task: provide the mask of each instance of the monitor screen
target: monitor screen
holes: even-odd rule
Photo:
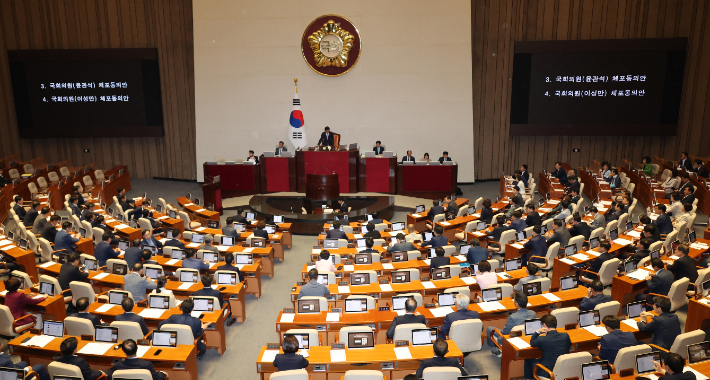
[[[318,299],[300,299],[297,301],[298,313],[320,313],[320,303]]]
[[[371,264],[372,262],[372,255],[368,253],[358,253],[360,254],[355,254],[354,259],[354,263],[357,264]]]
[[[543,224],[542,226],[541,224],[541,234],[544,234],[548,232],[548,228],[547,225]]]
[[[119,250],[125,251],[129,246],[129,243],[126,241],[119,240],[118,242],[118,246]]]
[[[87,236],[87,230],[84,228],[80,228],[80,233],[82,238],[86,238]]]
[[[659,352],[650,352],[636,355],[636,365],[638,374],[653,373],[655,372],[654,361],[656,361],[662,364],[661,360],[662,360]]]
[[[117,275],[123,276],[127,274],[127,264],[114,263],[112,269],[112,274]]]
[[[156,210],[158,213],[162,213],[162,205],[158,204],[157,206],[156,204]]]
[[[214,298],[210,297],[192,297],[194,302],[194,306],[193,310],[195,311],[214,312]]]
[[[180,272],[180,281],[182,282],[195,283],[198,281],[199,273],[198,271],[184,271],[184,270]]]
[[[412,330],[412,339],[411,341],[413,346],[426,345],[431,345],[436,340],[437,336],[437,329],[435,326],[434,328],[424,329],[416,329]]]
[[[424,235],[424,240],[427,241],[431,240],[433,236],[433,233],[431,232],[425,232]]]
[[[594,249],[594,248],[598,247],[599,243],[599,237],[594,237],[589,239],[590,249]]]
[[[232,272],[230,273],[218,273],[217,278],[217,284],[220,285],[236,285],[237,280],[237,276],[236,272]]]
[[[124,220],[124,216],[123,215],[119,213],[120,214],[116,215],[116,219],[120,222],[122,222]]]
[[[255,220],[255,213],[251,212],[247,212],[246,215],[246,219],[251,220]]]
[[[576,244],[571,244],[573,245],[567,245],[565,248],[565,256],[570,256],[576,254],[577,250],[577,248]]]
[[[43,335],[49,335],[57,337],[64,337],[64,323],[59,321],[44,320],[43,323]]]
[[[190,192],[188,192],[186,197],[187,197],[188,200],[192,200],[192,196]]]
[[[412,298],[409,296],[393,296],[392,299],[392,310],[404,310],[405,308],[405,304],[407,299]]]
[[[171,258],[181,260],[185,258],[185,252],[182,250],[177,249],[173,249],[171,252]]]
[[[516,236],[516,240],[519,241],[521,241],[525,239],[525,232],[523,231],[519,231],[521,232],[517,232]]]
[[[108,298],[109,304],[118,305],[120,305],[123,300],[124,299],[128,297],[128,293],[126,292],[110,291],[108,293]]]
[[[518,259],[513,259],[505,260],[505,270],[508,271],[518,270],[522,268],[522,261],[519,257]]]
[[[660,255],[660,250],[655,250],[651,252],[650,251],[650,256],[652,259],[655,258],[660,258],[661,254]]]
[[[460,254],[463,255],[467,255],[468,252],[471,246],[472,245],[466,244],[460,246]]]
[[[366,239],[362,238],[356,240],[356,244],[357,248],[366,248]]]
[[[208,220],[207,223],[207,227],[211,229],[218,229],[219,227],[220,221],[212,220]]]
[[[327,285],[329,284],[328,275],[329,274],[318,274],[317,282],[320,284],[328,286]]]
[[[374,332],[352,332],[348,333],[348,349],[374,348],[375,343],[374,340]]]
[[[609,231],[609,240],[613,241],[617,239],[618,237],[618,228]]]
[[[173,239],[173,231],[171,230],[167,230],[166,233],[166,239]]]
[[[222,236],[221,241],[221,245],[226,246],[234,246],[234,237],[230,236]]]
[[[542,323],[540,319],[538,318],[534,318],[536,319],[530,319],[525,321],[524,327],[525,331],[525,335],[531,335],[533,334],[542,327]]]
[[[627,222],[626,226],[626,230],[624,231],[628,231],[626,232],[633,230],[634,226],[633,227],[633,222],[629,221],[630,222]]]
[[[177,212],[174,210],[169,210],[169,218],[174,219],[178,218],[177,217]],[[170,238],[172,238],[171,236]]]
[[[392,283],[408,283],[411,281],[410,278],[410,271],[395,271],[391,272],[391,279]]]
[[[695,231],[691,231],[688,235],[690,243],[694,243],[696,240],[696,233]]]
[[[596,380],[609,379],[612,372],[609,362],[604,360],[605,361],[599,361],[588,363],[582,364],[582,380]]]
[[[639,302],[634,302],[627,304],[627,312],[628,318],[636,318],[640,316],[641,312],[645,311],[646,310],[645,305],[645,301],[637,301]]]
[[[325,239],[323,245],[323,247],[327,249],[331,249],[338,248],[338,240],[336,239]],[[359,239],[364,241],[366,239]]]
[[[392,223],[391,227],[391,231],[403,231],[405,227],[405,223],[403,222],[399,222],[395,223]]]
[[[482,221],[478,221],[477,224],[476,229],[480,231],[481,230],[483,230],[487,228],[487,226],[486,222]]]
[[[688,362],[691,364],[709,360],[710,358],[710,342],[706,341],[700,343],[692,344],[687,346],[688,356]]]
[[[452,306],[455,304],[455,298],[456,294],[454,293],[439,293],[438,295],[437,293],[438,305],[439,307]]]
[[[284,338],[287,336],[292,336],[296,337],[299,343],[299,349],[309,349],[309,334],[284,334]]]
[[[84,261],[85,269],[89,271],[92,271],[97,269],[98,265],[98,261],[96,260],[86,258]]]
[[[213,252],[209,252],[205,251],[204,253],[203,251],[203,261],[204,261],[208,263],[217,263],[219,258],[219,253]]]
[[[419,205],[415,207],[415,213],[420,213],[424,212],[425,208],[425,206],[423,205]]]
[[[374,219],[373,215],[369,214],[367,216],[367,220],[368,222],[373,220]]]
[[[363,312],[367,311],[367,299],[346,299],[345,302],[345,312]]]
[[[432,280],[438,280],[447,279],[451,278],[450,271],[451,267],[439,267],[441,268],[436,268],[431,271],[431,276]]]
[[[562,277],[560,280],[560,290],[565,291],[563,290],[568,290],[573,289],[577,287],[577,281],[576,276],[568,276],[566,277]]]
[[[273,222],[277,224],[285,223],[284,222],[284,216],[282,215],[274,215],[273,218]]]
[[[236,264],[239,264],[248,265],[253,263],[253,255],[249,254],[236,254],[235,256],[234,254]]]
[[[629,260],[624,263],[624,269],[626,273],[628,273],[633,272],[636,268],[637,263],[633,260]]]
[[[244,232],[246,229],[246,224],[236,223],[232,226],[234,226],[234,229],[240,232]]]
[[[39,290],[40,294],[44,294],[46,295],[53,296],[55,292],[54,291],[54,284],[45,282],[40,282],[39,285]]]
[[[408,253],[406,252],[392,252],[392,262],[404,262],[408,261]]]
[[[118,328],[114,327],[104,326],[95,326],[95,341],[99,342],[116,343],[118,342]]]
[[[537,295],[542,293],[542,284],[539,282],[529,282],[531,283],[523,284],[523,293],[527,295],[528,296]]]
[[[23,380],[25,377],[24,369],[19,369],[4,367],[0,367],[0,380]],[[55,375],[55,379],[57,378]]]
[[[369,285],[370,283],[370,277],[369,273],[352,273],[350,277],[351,279],[351,285]]]
[[[152,346],[163,347],[177,347],[177,331],[168,331],[154,330],[152,336]]]
[[[204,242],[204,235],[193,233],[191,238],[191,242],[196,243],[203,244]]]
[[[145,276],[148,278],[153,279],[157,279],[161,274],[160,270],[156,268],[146,267],[145,268]]]
[[[502,300],[502,289],[500,288],[488,288],[490,289],[486,289],[482,290],[482,298],[484,302],[495,301]]]
[[[588,326],[597,325],[600,323],[599,312],[598,310],[591,310],[589,311],[583,311],[579,313],[578,318],[579,327],[582,328]]]
[[[149,295],[149,308],[156,309],[169,309],[169,304],[170,298],[169,296],[157,295]]]

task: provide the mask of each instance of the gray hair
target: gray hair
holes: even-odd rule
[[[459,310],[463,310],[467,309],[470,303],[470,301],[469,297],[464,294],[457,294],[455,297],[455,301],[456,305]]]
[[[211,243],[213,240],[214,239],[212,234],[208,234],[204,235],[204,242],[207,243]]]

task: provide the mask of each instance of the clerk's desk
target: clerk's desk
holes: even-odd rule
[[[313,380],[338,379],[345,372],[351,370],[373,370],[380,371],[390,379],[401,378],[416,371],[419,367],[422,360],[434,357],[432,345],[420,346],[408,346],[412,359],[397,359],[394,349],[395,344],[378,344],[372,349],[345,349],[346,361],[342,362],[331,362],[331,346],[313,346],[308,351],[309,355],[308,359],[309,365],[306,369]],[[268,347],[262,347],[257,359],[257,371],[263,380],[269,375],[277,371],[272,362],[263,362],[262,358]],[[447,340],[449,352],[445,356],[463,361],[463,354],[453,340]]]
[[[426,227],[426,222],[430,220],[427,215],[431,208],[426,208],[423,212],[416,214],[407,214],[407,225],[414,224],[416,231],[421,231],[428,230]],[[459,208],[468,203],[470,199],[462,198],[458,198],[454,201],[459,207]],[[446,206],[445,210],[449,208]]]
[[[57,295],[49,297],[37,305],[26,305],[25,308],[30,311],[41,314],[47,314],[53,316],[55,320],[63,320],[67,316],[64,301],[64,295]],[[4,305],[6,290],[4,282],[0,282],[0,298]],[[28,289],[19,290],[19,292],[29,295],[33,293],[38,295],[38,291],[34,288],[32,292]]]
[[[161,347],[152,347],[140,358],[152,362],[156,371],[163,371],[167,373],[171,380],[198,380],[198,375],[196,361],[196,345],[179,345],[175,348]],[[26,333],[8,342],[11,354],[20,356],[21,360],[25,361],[32,365],[40,364],[49,365],[53,360],[54,356],[60,353],[60,345],[63,340],[70,337],[66,335],[62,338],[55,338],[44,347],[36,347],[20,346],[23,341],[34,336],[30,333]],[[110,349],[102,355],[80,354],[94,370],[105,371],[113,367],[112,361],[127,358],[121,349]],[[90,342],[81,340],[77,335],[78,351]],[[159,349],[163,350],[157,357],[155,353]]]
[[[221,292],[224,299],[229,300],[233,315],[238,321],[243,323],[246,318],[245,309],[245,300],[246,286],[243,282],[236,285],[220,285],[219,287],[225,286],[227,288]],[[94,288],[99,288],[100,290],[123,289],[124,281],[124,276],[111,274],[107,274],[101,271],[89,271],[89,281]],[[177,281],[168,281],[165,288],[173,291],[176,298],[181,299],[186,299],[193,293],[203,288],[202,282],[192,284],[188,289],[178,289],[184,283]],[[61,265],[57,263],[46,263],[38,266],[40,270],[51,276],[56,277],[61,269]],[[260,263],[255,263],[244,267],[244,270],[256,271],[256,266]]]
[[[211,323],[205,329],[205,343],[207,347],[216,349],[222,356],[227,347],[225,338],[224,313],[216,304],[217,310],[210,312],[203,312],[204,316],[200,319],[202,323]],[[124,314],[121,305],[115,305],[109,310],[105,312],[98,312],[97,309],[107,304],[95,302],[89,306],[88,312],[95,315],[99,316],[105,323],[109,324],[114,321],[117,315]],[[183,314],[178,305],[174,308],[165,310],[159,318],[153,318],[143,317],[149,330],[156,330],[161,322],[167,319],[173,314]],[[136,305],[133,309],[134,314],[138,314],[148,308]]]
[[[312,328],[322,332],[323,345],[335,343],[335,336],[342,327],[349,326],[367,325],[375,331],[376,342],[386,343],[386,332],[392,321],[398,314],[393,311],[379,311],[379,309],[375,309],[362,313],[340,313],[339,321],[326,321],[327,311],[322,311],[318,313],[296,313],[293,322],[281,322],[281,317],[284,313],[280,311],[276,324],[276,330],[281,342],[283,333],[290,329],[301,328]],[[557,301],[551,301],[543,295],[528,296],[529,308],[537,312],[539,317],[550,312],[548,306],[555,305],[561,307],[578,306],[580,301],[588,294],[585,287],[579,286],[578,288],[551,293],[561,299]],[[471,303],[467,309],[478,312],[484,326],[484,335],[487,325],[502,329],[507,321],[508,313],[516,310],[511,298],[505,298],[499,302],[506,308],[493,311],[484,311],[478,303]],[[432,309],[420,305],[416,310],[425,317],[427,326],[434,326],[438,327],[443,325],[444,317],[434,316]],[[430,299],[423,302],[429,303]],[[391,306],[389,301],[386,306]]]
[[[538,348],[530,347],[523,349],[519,349],[508,341],[509,335],[505,335],[502,341],[502,354],[500,379],[506,379],[523,376],[523,360],[530,358],[540,358],[543,354]],[[559,327],[557,331],[569,334],[572,345],[572,352],[589,351],[596,351],[601,338],[584,329],[578,328],[571,330],[567,330],[563,327]],[[633,332],[637,340],[649,339],[652,335],[651,333],[644,333],[621,322],[621,330],[625,332]],[[529,344],[532,336],[523,336],[520,338]],[[635,318],[636,322],[641,318]],[[541,375],[545,372],[537,372]]]

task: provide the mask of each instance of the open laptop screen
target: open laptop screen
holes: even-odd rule
[[[320,313],[320,303],[318,299],[300,299],[297,303],[299,313]]]
[[[43,335],[49,335],[57,337],[64,337],[64,323],[59,321],[55,321],[45,320],[43,323]]]
[[[169,296],[155,295],[149,295],[149,308],[156,309],[169,309],[169,302],[170,298]]]
[[[455,293],[440,293],[438,294],[437,295],[438,303],[439,307],[452,306],[455,304]]]
[[[217,284],[220,285],[236,285],[237,277],[236,271],[231,273],[219,273],[217,276]]]
[[[536,319],[530,319],[525,321],[525,335],[531,335],[541,328],[542,328],[542,323],[540,319],[538,318],[534,318]]]
[[[128,293],[112,291],[108,291],[108,298],[109,304],[118,305],[120,305],[124,299],[128,297]]]
[[[612,372],[608,361],[597,361],[594,362],[582,364],[582,380],[596,380],[609,379]]]
[[[25,376],[24,371],[24,369],[19,369],[3,367],[0,367],[0,380],[23,380]]]
[[[710,342],[706,341],[700,343],[692,344],[687,346],[688,354],[688,360],[690,364],[694,364],[700,362],[706,361],[710,359]]]
[[[214,311],[214,299],[211,297],[192,297],[194,302],[194,306],[193,310],[196,311],[210,312]]]
[[[482,298],[484,302],[495,301],[503,300],[502,299],[502,289],[500,288],[491,288],[487,289],[482,290]]]
[[[180,281],[182,282],[195,283],[198,281],[199,273],[200,272],[194,271],[181,271],[180,274]]]
[[[436,280],[447,279],[451,278],[450,271],[451,267],[439,267],[441,268],[436,268],[431,271],[431,276],[432,280]]]
[[[352,273],[350,277],[351,277],[351,285],[369,285],[370,283],[370,274],[368,273]]]
[[[393,296],[392,299],[392,310],[404,310],[405,308],[405,304],[407,299],[412,298],[409,296]]]
[[[374,332],[352,332],[348,333],[348,349],[374,348]]]
[[[565,291],[563,290],[568,290],[576,288],[577,282],[576,276],[568,276],[566,277],[562,277],[560,280],[560,290]]]
[[[654,361],[661,363],[661,359],[660,352],[652,352],[650,353],[640,354],[636,355],[636,365],[638,374],[653,373],[655,372]]]
[[[152,346],[165,347],[177,347],[177,331],[154,330],[152,336]]]
[[[118,339],[118,328],[114,327],[104,326],[95,326],[95,340],[98,342],[117,343]]]
[[[408,271],[395,271],[391,272],[391,277],[392,283],[406,283],[410,282],[410,272]]]
[[[436,340],[437,336],[437,327],[425,329],[416,329],[412,330],[412,345],[414,346],[427,345],[431,345]]]
[[[359,254],[355,254],[354,259],[354,263],[357,264],[371,264],[372,262],[372,255],[368,253],[361,253]]]
[[[367,311],[367,300],[365,299],[346,299],[345,302],[345,312],[363,312]]]
[[[506,271],[510,271],[517,270],[521,269],[522,265],[522,261],[519,257],[518,259],[510,259],[505,261],[505,267]]]
[[[645,301],[637,301],[639,302],[634,302],[627,304],[627,310],[628,318],[635,318],[639,317],[642,311],[645,311]]]
[[[589,311],[584,311],[579,313],[578,319],[579,327],[582,328],[588,326],[597,325],[600,323],[599,310],[591,310]]]
[[[309,349],[309,334],[284,334],[284,338],[288,336],[292,336],[296,337],[299,343],[299,349]]]

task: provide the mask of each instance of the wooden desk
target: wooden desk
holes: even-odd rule
[[[297,173],[298,177],[297,184],[297,191],[300,193],[306,193],[306,176],[309,174],[315,174],[338,173],[339,193],[354,193],[358,192],[357,182],[358,178],[358,169],[359,149],[352,149],[350,150],[320,151],[304,150],[296,151]]]
[[[544,173],[540,172],[538,178],[537,187],[538,185],[538,192],[544,196],[549,193],[551,198],[557,199],[561,199],[564,193],[564,189],[556,178],[548,178]]]
[[[97,182],[92,171],[91,175],[94,182],[94,187],[91,192],[93,197],[99,197],[108,206],[113,203],[113,197],[118,194],[118,188],[121,187],[125,188],[126,192],[130,191],[132,189],[131,185],[130,176],[126,165],[119,165],[104,172],[104,176],[108,179],[112,175],[114,175],[114,179],[110,181],[107,181],[102,184]],[[119,175],[119,171],[123,170],[123,174]]]
[[[688,332],[700,329],[702,329],[703,325],[706,320],[710,319],[710,305],[704,302],[710,301],[710,298],[704,297],[699,300],[694,299],[690,299],[687,311],[687,315],[694,317],[686,319],[685,332]]]
[[[196,205],[190,200],[185,197],[178,197],[177,201],[184,210],[189,213],[208,220],[220,221],[220,213],[216,211],[211,211],[207,210],[201,205]]]
[[[196,345],[180,345],[174,348],[151,347],[141,358],[152,362],[156,371],[163,371],[167,373],[171,380],[197,380],[198,376],[196,360]],[[47,365],[53,361],[54,356],[60,353],[59,347],[63,339],[55,338],[43,348],[20,346],[23,340],[30,338],[35,335],[26,333],[8,342],[12,355],[19,355],[21,359],[31,365],[42,364]],[[110,349],[102,355],[81,354],[92,369],[105,371],[113,367],[112,362],[116,359],[125,359],[126,357],[123,351]],[[81,340],[80,337],[76,337],[78,341],[78,351],[90,342]],[[158,349],[162,349],[162,353],[158,357],[154,354]],[[178,364],[184,364],[184,368],[181,368]]]
[[[689,365],[689,367],[697,371],[710,379],[710,361],[706,361],[701,363],[693,364]],[[615,373],[610,375],[609,380],[623,380],[627,379],[629,380],[633,377],[621,377],[619,373]],[[660,377],[660,373],[653,373],[657,376]],[[640,376],[648,377],[649,374],[645,374]],[[634,369],[634,375],[637,375],[635,368]],[[705,379],[701,377],[700,379]],[[686,367],[688,366],[686,363]]]
[[[347,360],[343,362],[331,362],[330,346],[314,346],[309,349],[309,365],[306,369],[314,380],[335,379],[349,370],[375,370],[380,371],[390,379],[403,377],[410,373],[415,372],[422,360],[434,357],[432,346],[410,346],[409,349],[411,353],[412,359],[398,360],[394,351],[394,344],[378,344],[372,349],[346,349],[345,353]],[[266,376],[277,371],[271,362],[265,362],[261,361],[267,347],[262,347],[256,362],[257,370],[262,380],[266,379]],[[453,340],[447,340],[449,350],[445,357],[456,358],[463,362],[463,354]],[[382,363],[394,363],[394,370],[382,370]],[[323,365],[326,371],[314,371],[314,365]]]
[[[203,163],[204,174],[204,178],[203,182],[210,182],[212,177],[220,176],[223,198],[227,198],[253,194],[258,194],[262,192],[261,183],[261,170],[260,165],[244,165],[241,161],[230,165],[220,164],[213,164]]]
[[[24,265],[26,272],[30,277],[35,284],[39,281],[38,272],[36,266],[35,253],[29,250],[24,250],[15,245],[15,243],[13,243],[4,247],[0,253],[7,255],[13,258],[19,265]],[[10,247],[6,250],[5,247]]]
[[[397,157],[384,158],[382,157],[367,157],[361,156],[359,159],[359,165],[358,174],[359,182],[358,186],[360,192],[374,192],[391,194],[395,194],[396,190],[396,178],[395,178],[397,162]]]
[[[576,274],[577,269],[572,268],[572,266],[591,262],[598,257],[587,253],[585,253],[590,251],[583,251],[578,253],[581,253],[589,258],[586,260],[580,260],[571,256],[564,259],[574,262],[573,264],[563,261],[559,258],[555,256],[553,267],[553,274],[551,280],[551,289],[558,289],[560,285],[560,278],[569,275]],[[610,252],[616,256],[626,251],[630,245],[622,245],[612,242],[612,246],[609,252]],[[619,235],[620,239],[632,240],[632,237],[625,235]],[[592,252],[599,252],[596,247]]]
[[[272,261],[270,267],[266,263],[265,268],[265,274],[273,275],[273,259],[278,259],[283,263],[285,258],[284,252],[285,238],[286,235],[277,232],[274,234],[269,234],[269,237],[266,241],[266,246],[265,248],[273,250],[273,255],[271,258]],[[222,234],[222,229],[214,229],[202,227],[193,231],[194,233],[205,234],[212,234],[213,236],[217,234]],[[254,233],[247,230],[241,233],[239,238],[235,240],[242,243],[246,241],[247,237],[252,235]],[[192,242],[183,239],[183,241],[186,245]],[[262,254],[266,252],[258,251]],[[236,251],[242,252],[241,249]],[[232,252],[236,252],[233,249]]]
[[[262,154],[259,159],[261,169],[260,178],[261,182],[260,185],[263,193],[282,192],[297,192],[297,168],[295,156],[287,157],[266,157]]]
[[[63,320],[67,317],[64,301],[64,296],[60,295],[49,297],[37,305],[27,305],[26,307],[33,312],[50,315],[56,320]],[[6,290],[4,282],[0,282],[0,297],[4,305],[5,293]],[[20,292],[30,295],[32,293],[38,294],[38,290],[33,289],[31,293],[29,289],[20,290]],[[46,313],[41,313],[43,308]],[[41,326],[36,327],[41,329]]]
[[[407,165],[397,164],[397,194],[425,198],[443,198],[444,196],[456,193],[458,170],[458,165],[441,165],[436,161],[428,165],[414,164],[416,165]]]
[[[426,208],[423,212],[416,214],[407,214],[407,226],[410,224],[414,224],[416,231],[424,231],[428,230],[425,223],[431,221],[427,215],[431,208]],[[457,198],[454,202],[460,207],[461,207],[469,203],[469,199],[465,198]],[[444,208],[447,209],[447,207]]]
[[[416,269],[423,273],[429,271],[430,265],[424,260],[408,260],[410,261],[389,263],[374,262],[371,264],[355,264],[347,267],[343,264],[337,264],[335,268],[339,270],[335,271],[336,277],[349,277],[353,271],[373,270],[377,272],[379,276],[387,276],[393,271],[405,269]],[[303,279],[306,279],[310,269],[314,268],[315,264],[304,264],[302,271],[302,275]],[[456,256],[451,256],[451,265],[454,265],[467,262]],[[357,250],[353,248],[341,248],[338,250]]]

